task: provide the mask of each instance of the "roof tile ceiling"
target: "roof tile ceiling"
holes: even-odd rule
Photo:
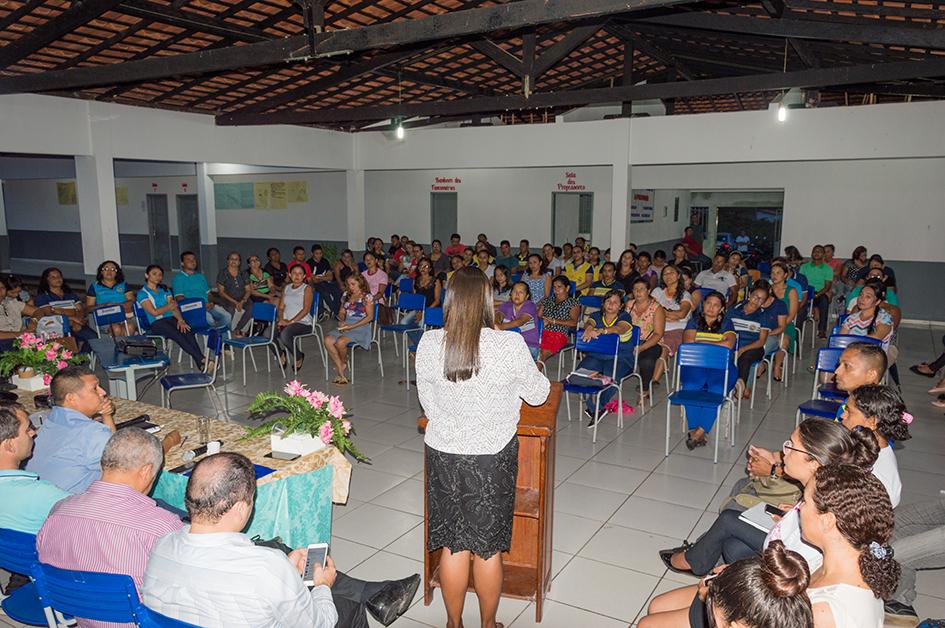
[[[444,101],[475,97],[523,93],[523,79],[482,53],[471,40],[431,42],[392,64],[339,81],[335,76],[388,51],[373,51],[341,57],[84,89],[60,95],[212,114],[231,113],[250,107],[260,112],[305,111]],[[537,78],[533,93],[621,85],[626,37],[635,41],[631,80],[664,81],[685,74],[690,80],[807,69],[812,58],[819,67],[925,59],[945,55],[945,50],[839,41],[805,40],[796,46],[782,38],[643,23],[630,14],[609,18],[600,29]],[[0,77],[102,65],[187,53],[306,34],[301,6],[293,0],[126,0],[111,7],[0,69]],[[945,30],[945,3],[874,0],[787,0],[782,17],[843,24],[883,24]],[[459,10],[504,4],[494,0],[327,0],[324,10],[325,30],[355,29],[380,23],[423,18]],[[66,18],[82,4],[62,0],[0,0],[0,58],[8,46]],[[945,97],[943,83],[913,81],[911,85],[820,89],[818,106],[858,104],[887,101],[916,97]],[[754,92],[678,99],[668,109],[674,114],[766,108],[773,94]],[[695,11],[768,20],[771,0],[769,4],[716,1],[689,5],[661,12]],[[567,36],[575,25],[555,24],[536,28],[536,58]],[[502,113],[506,123],[533,123],[549,121],[564,108]],[[488,39],[516,59],[523,58],[524,33],[498,33]],[[339,128],[355,128],[348,124],[333,124]]]

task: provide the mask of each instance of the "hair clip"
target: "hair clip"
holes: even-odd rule
[[[913,422],[914,418],[912,414],[908,412],[904,412],[901,420],[903,424],[909,425]]]
[[[882,560],[888,558],[892,558],[893,554],[893,550],[891,546],[881,544],[875,541],[874,541],[869,544],[868,548],[873,557],[879,560]]]

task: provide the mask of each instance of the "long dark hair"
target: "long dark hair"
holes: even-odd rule
[[[823,514],[829,512],[834,515],[837,529],[848,543],[859,551],[859,571],[864,581],[878,599],[889,599],[895,592],[901,573],[901,566],[893,557],[892,548],[888,546],[894,528],[894,514],[889,496],[884,486],[869,469],[848,465],[829,465],[818,468],[814,477],[813,503],[819,513]]]
[[[526,264],[524,274],[526,276],[531,276],[531,271],[528,264],[532,257],[538,258],[540,263],[540,274],[544,275],[547,271],[547,264],[543,256],[536,253],[530,253],[526,259]]]
[[[725,307],[726,301],[725,297],[718,291],[712,291],[703,297],[702,301],[703,305],[709,298],[717,298],[721,304],[721,308],[718,319],[714,323],[709,324],[705,316],[704,307],[700,309],[697,319],[697,331],[711,333],[717,333],[721,330],[722,324],[725,318],[726,311]]]
[[[125,281],[123,271],[120,265],[116,262],[112,260],[105,260],[97,267],[96,276],[96,282],[101,283],[103,274],[102,271],[103,267],[109,264],[113,265],[117,269],[115,277],[116,285]]]
[[[449,281],[444,304],[444,325],[445,333],[443,350],[444,360],[444,375],[447,380],[455,382],[468,380],[478,373],[480,368],[479,347],[481,329],[494,327],[493,291],[489,281],[485,274],[473,267],[464,267],[454,272]]]
[[[815,461],[822,466],[834,464],[846,464],[871,469],[878,457],[880,448],[874,434],[868,430],[848,430],[836,422],[812,418],[802,421],[798,426],[799,439],[809,459]]]
[[[877,426],[876,432],[888,440],[903,441],[911,438],[905,417],[906,413],[906,407],[899,393],[892,387],[875,384],[868,384],[859,387],[850,392],[850,396],[864,416],[875,418]]]
[[[43,294],[51,294],[48,279],[49,275],[53,272],[58,272],[62,277],[62,271],[57,267],[48,267],[42,273],[39,282],[37,292],[38,295]],[[70,290],[63,276],[62,290],[63,294],[68,294]]]
[[[662,270],[660,276],[660,285],[664,292],[664,295],[668,286],[665,280],[665,276],[667,269],[671,269],[677,273],[677,280],[674,294],[672,298],[677,307],[680,304],[681,296],[685,289],[683,283],[683,278],[681,273],[678,269],[668,263]]]
[[[877,302],[874,307],[874,313],[867,330],[867,335],[872,334],[875,329],[876,322],[880,308],[880,303],[885,299],[885,286],[881,280],[875,279],[866,281],[861,291],[868,288],[872,290],[876,296]]]
[[[771,542],[762,555],[738,561],[730,565],[715,578],[709,582],[706,613],[712,614],[712,606],[717,607],[727,622],[732,623],[736,622],[749,628],[812,628],[813,620],[811,602],[806,592],[810,579],[810,572],[806,561],[799,553],[786,549],[781,540]]]

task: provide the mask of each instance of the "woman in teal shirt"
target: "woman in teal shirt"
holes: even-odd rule
[[[194,361],[202,371],[206,366],[202,351],[189,325],[184,321],[173,294],[161,283],[163,279],[163,268],[155,263],[147,267],[145,275],[146,283],[137,293],[137,302],[143,311],[150,325],[150,333],[175,341]]]
[[[135,330],[132,307],[134,300],[134,293],[127,288],[122,270],[118,263],[112,260],[106,260],[99,265],[96,274],[96,279],[87,289],[86,306],[90,313],[95,309],[108,305],[121,304],[125,312],[128,331],[134,334]],[[112,336],[122,336],[126,334],[126,326],[116,323],[109,326]]]

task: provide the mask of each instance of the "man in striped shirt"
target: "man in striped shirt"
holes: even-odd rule
[[[152,547],[162,536],[182,528],[183,524],[177,516],[159,507],[147,496],[163,464],[163,452],[161,444],[156,437],[139,428],[129,427],[118,431],[107,442],[101,458],[102,475],[100,480],[94,481],[84,493],[64,499],[53,508],[37,536],[37,549],[40,561],[60,568],[130,575],[139,589]],[[115,626],[114,624],[78,619],[79,628]]]

